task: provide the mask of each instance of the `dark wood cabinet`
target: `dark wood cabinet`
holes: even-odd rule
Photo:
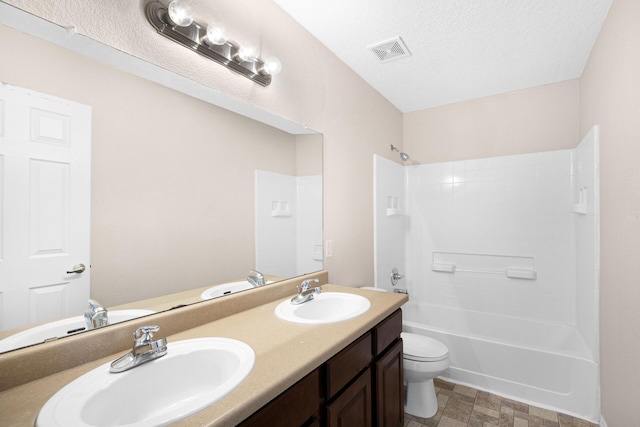
[[[320,426],[320,412],[323,401],[321,390],[321,370],[317,369],[311,373],[277,397],[272,401],[238,426],[245,427],[303,427]]]
[[[402,427],[404,423],[403,352],[401,336],[402,320],[401,311],[398,310],[359,338],[242,423],[241,427],[273,426],[284,427]]]
[[[352,384],[336,397],[331,403],[327,405],[327,427],[373,427],[372,396],[372,377],[369,367],[354,380]]]
[[[375,364],[375,388],[376,425],[382,427],[402,427],[404,424],[404,395],[403,372],[403,343],[401,339],[397,339],[395,344],[384,353]]]

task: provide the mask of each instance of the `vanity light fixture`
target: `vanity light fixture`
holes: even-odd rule
[[[263,86],[267,86],[272,82],[272,77],[281,71],[282,65],[279,59],[275,57],[270,57],[263,60],[259,56],[259,50],[253,45],[239,45],[229,41],[225,28],[217,23],[203,25],[193,20],[191,9],[184,0],[172,0],[168,7],[163,5],[160,1],[152,1],[146,5],[146,15],[148,20],[158,33],[187,48],[232,70],[250,79]]]

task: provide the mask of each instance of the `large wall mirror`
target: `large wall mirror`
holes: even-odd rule
[[[243,288],[251,270],[260,271],[268,283],[322,269],[322,134],[311,131],[299,134],[286,132],[129,73],[5,25],[0,25],[0,54],[4,58],[0,78],[3,83],[90,106],[91,115],[90,260],[86,275],[90,275],[90,296],[111,311],[148,310],[155,312],[201,301],[203,291],[218,285],[231,283],[238,285],[210,295],[217,297]],[[59,318],[81,317],[88,301],[66,302],[64,287],[83,275],[62,273],[59,279],[54,280],[49,295],[41,283],[27,284],[39,292],[27,292],[27,322],[20,324],[12,318],[7,305],[0,306],[0,338],[7,338],[41,323],[52,324]],[[6,280],[4,275],[0,288],[0,301],[5,305],[9,301]],[[40,309],[48,298],[58,300],[51,308]],[[0,176],[4,188],[13,184]],[[84,260],[69,260],[69,268]]]

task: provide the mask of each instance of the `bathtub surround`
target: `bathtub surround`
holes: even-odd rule
[[[406,198],[404,181],[403,166],[397,163],[382,158],[376,155],[373,162],[374,198],[374,228],[375,232],[374,245],[375,260],[374,265],[374,278],[376,286],[391,292],[393,288],[390,278],[394,267],[404,271],[405,261],[405,238],[407,217],[405,213],[406,205]],[[404,279],[399,281],[398,288],[406,288]]]
[[[388,262],[403,265],[406,272],[405,282],[411,301],[403,307],[406,331],[434,337],[450,349],[451,367],[444,377],[595,421],[599,420],[597,327],[598,263],[598,129],[594,128],[577,149],[403,167],[375,155],[376,286],[390,288],[385,272]],[[402,216],[388,216],[381,205],[391,193],[405,200]]]

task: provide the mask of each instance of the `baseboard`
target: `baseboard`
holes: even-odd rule
[[[601,427],[607,427],[607,423],[606,423],[604,418],[601,414],[599,425]]]

